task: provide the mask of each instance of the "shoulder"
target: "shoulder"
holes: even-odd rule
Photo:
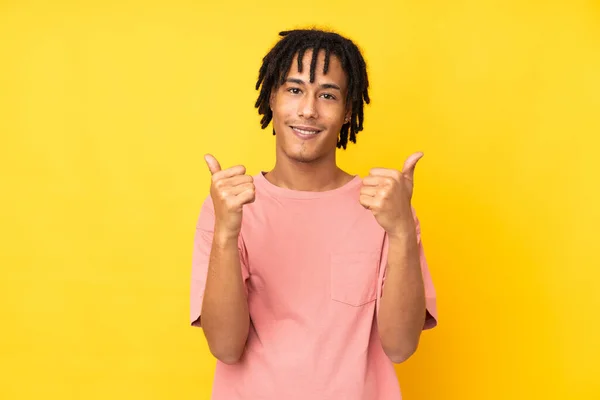
[[[198,229],[211,230],[214,223],[215,214],[214,213],[214,205],[211,196],[207,195],[202,202],[197,220],[196,227]]]

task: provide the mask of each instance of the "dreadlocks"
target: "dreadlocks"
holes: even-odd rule
[[[304,54],[307,50],[313,50],[310,68],[310,83],[314,82],[317,59],[320,50],[325,50],[325,57],[323,74],[327,74],[331,53],[339,58],[348,80],[348,89],[346,99],[346,107],[351,106],[352,114],[349,122],[345,123],[340,130],[337,147],[346,149],[348,140],[356,144],[356,134],[363,129],[363,103],[369,104],[370,100],[368,92],[369,85],[365,62],[357,46],[351,41],[335,33],[312,29],[284,31],[279,33],[282,38],[269,52],[263,59],[256,85],[256,90],[261,89],[255,105],[261,118],[261,128],[265,129],[272,119],[273,114],[269,104],[271,92],[284,83],[291,66],[294,56],[298,54],[298,71],[302,72],[302,62]]]

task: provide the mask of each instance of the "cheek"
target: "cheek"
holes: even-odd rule
[[[327,112],[322,114],[322,118],[327,124],[331,130],[335,131],[336,134],[338,134],[344,122],[345,115],[341,113],[339,109],[335,108],[336,109],[331,109],[327,110]]]
[[[344,117],[345,119],[346,112],[345,108],[340,104],[336,104],[334,105],[330,104],[323,108],[323,115],[326,116],[329,122],[335,124],[339,124],[343,123]]]
[[[273,117],[277,122],[285,122],[292,114],[292,107],[290,106],[290,102],[278,102],[280,103],[275,103],[274,107],[272,107]]]

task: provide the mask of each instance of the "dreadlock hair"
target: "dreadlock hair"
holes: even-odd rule
[[[303,67],[302,62],[304,54],[307,50],[313,50],[310,68],[310,82],[314,83],[317,58],[321,49],[325,51],[324,69],[322,74],[327,74],[331,54],[337,56],[347,77],[348,85],[346,100],[346,107],[351,106],[352,113],[349,121],[342,126],[336,147],[346,149],[348,140],[356,144],[356,134],[363,130],[363,103],[369,104],[370,100],[368,92],[369,85],[365,62],[359,49],[352,41],[336,33],[313,29],[300,29],[298,30],[283,31],[278,34],[282,37],[263,59],[256,85],[256,90],[261,89],[255,105],[261,118],[261,128],[265,129],[272,119],[273,115],[270,105],[271,92],[284,84],[294,56],[298,55],[298,71],[302,72]]]

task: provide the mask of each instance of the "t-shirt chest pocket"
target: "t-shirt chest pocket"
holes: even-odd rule
[[[380,253],[376,251],[348,251],[332,253],[330,257],[331,287],[331,298],[333,300],[357,307],[367,304],[376,300]]]

